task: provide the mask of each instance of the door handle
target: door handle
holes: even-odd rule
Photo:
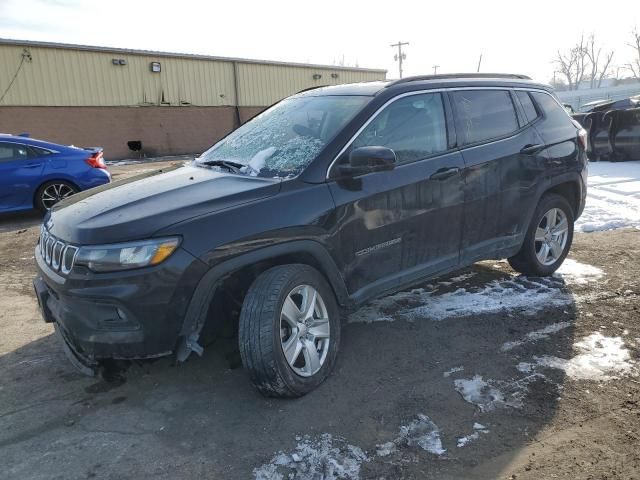
[[[442,168],[440,169],[430,176],[430,180],[444,180],[456,175],[461,171],[458,167],[451,167],[449,168]]]
[[[537,153],[545,147],[544,145],[540,144],[528,144],[523,147],[520,151],[520,153],[528,155]]]
[[[42,166],[42,164],[40,163],[29,163],[24,165],[23,168],[37,168]]]

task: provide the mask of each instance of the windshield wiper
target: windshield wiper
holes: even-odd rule
[[[243,173],[240,169],[246,166],[239,163],[223,160],[210,160],[208,161],[198,162],[203,165],[223,167],[229,170],[230,172],[238,174],[239,173]]]

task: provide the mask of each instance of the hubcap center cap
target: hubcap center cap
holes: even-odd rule
[[[300,337],[302,337],[306,335],[308,330],[307,326],[303,323],[299,323],[298,326],[298,332]]]

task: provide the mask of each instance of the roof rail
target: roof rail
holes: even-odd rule
[[[296,92],[296,95],[301,93],[320,88],[323,88],[328,86],[330,85],[316,85],[318,86],[313,86],[305,88]]]
[[[518,74],[490,73],[454,73],[450,74],[426,75],[408,77],[393,81],[386,85],[386,88],[396,85],[417,81],[446,79],[463,78],[496,78],[513,79],[532,80],[529,76]]]

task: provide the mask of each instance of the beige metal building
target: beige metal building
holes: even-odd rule
[[[11,133],[28,132],[31,136],[65,144],[104,147],[107,160],[138,156],[130,149],[127,142],[142,142],[142,154],[147,156],[201,152],[231,130],[269,105],[300,90],[315,86],[378,80],[386,78],[385,70],[301,64],[110,48],[0,39],[0,132]]]

